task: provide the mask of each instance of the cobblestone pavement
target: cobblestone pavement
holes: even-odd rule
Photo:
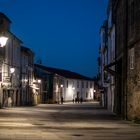
[[[10,108],[0,109],[0,140],[140,140],[140,124],[135,124],[131,122],[119,120],[115,115],[102,108],[96,103],[84,103],[82,104],[65,104],[61,105],[55,104],[49,104],[43,105],[43,104],[33,107],[22,107]]]

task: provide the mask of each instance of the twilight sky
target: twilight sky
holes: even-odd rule
[[[99,31],[101,25],[106,17],[106,12],[107,4],[108,0],[0,0],[0,11],[6,14],[10,18],[12,22],[11,27],[11,31],[24,42],[24,46],[28,47],[28,48],[32,49],[35,54],[35,61],[41,59],[44,65],[52,67],[65,69],[80,73],[80,74],[91,77],[95,76],[97,72],[97,64],[98,50],[100,42]]]

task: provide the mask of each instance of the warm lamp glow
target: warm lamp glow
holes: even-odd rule
[[[15,72],[15,68],[10,68],[10,73],[14,73]]]
[[[6,45],[8,38],[6,37],[2,37],[4,36],[0,37],[0,47],[4,47]]]
[[[42,80],[38,79],[38,83],[41,83],[41,81]]]

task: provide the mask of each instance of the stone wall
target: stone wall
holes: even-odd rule
[[[127,105],[128,117],[129,119],[140,118],[140,41],[138,42],[133,46],[134,48],[134,69],[130,69],[130,61],[128,64],[128,79],[127,86],[128,84],[127,88],[128,86],[127,95]],[[128,59],[129,61],[130,59],[130,54],[129,52]]]

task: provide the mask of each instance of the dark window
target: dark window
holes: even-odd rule
[[[134,31],[134,19],[135,21],[134,16],[134,11],[135,13],[134,5],[134,1],[131,2],[130,13],[131,11],[130,15],[130,19],[131,33],[132,36],[132,32]]]
[[[82,82],[82,88],[84,88],[84,82]]]
[[[86,88],[88,88],[88,81],[86,84]]]
[[[90,88],[92,88],[92,83],[90,83]]]
[[[4,22],[2,18],[0,21],[0,24],[4,24],[2,23]]]
[[[77,81],[77,88],[79,88],[79,81]]]
[[[88,92],[86,92],[86,98],[88,98]]]
[[[68,87],[68,79],[67,81],[67,89]]]

